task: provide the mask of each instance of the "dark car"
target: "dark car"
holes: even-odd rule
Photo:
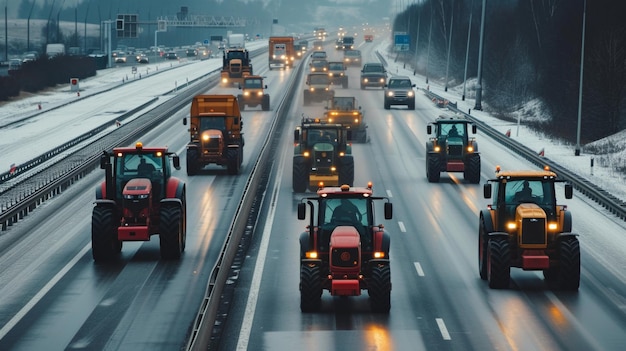
[[[390,78],[388,83],[384,85],[385,89],[384,94],[384,109],[390,109],[390,105],[406,105],[409,110],[415,110],[415,93],[413,89],[415,86],[407,76],[395,76]]]
[[[365,89],[367,87],[378,87],[383,88],[387,79],[387,75],[386,70],[382,63],[365,63],[361,71],[361,76],[360,83],[361,89]]]
[[[198,51],[196,49],[190,48],[186,50],[186,56],[189,57],[194,57],[198,55]]]
[[[176,60],[178,59],[178,55],[174,52],[167,52],[165,56],[167,58],[165,59],[172,60]]]

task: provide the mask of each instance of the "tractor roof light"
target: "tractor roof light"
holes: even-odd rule
[[[367,183],[367,188],[371,190],[373,187],[373,183],[374,182],[370,181]]]
[[[321,180],[318,184],[318,188],[319,190],[324,189],[324,182],[321,182]]]
[[[157,157],[162,157],[163,155],[164,154],[160,151],[157,151],[156,154]]]
[[[143,147],[143,146],[142,142],[137,142],[135,146],[136,148],[136,150],[141,151]]]
[[[495,171],[497,175],[500,171],[501,173],[501,167],[500,165],[496,165],[496,169]]]
[[[342,192],[346,192],[349,191],[350,187],[348,184],[342,184],[340,188]]]

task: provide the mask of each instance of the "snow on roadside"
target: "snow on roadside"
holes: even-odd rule
[[[626,130],[582,147],[581,156],[575,156],[575,145],[566,141],[556,140],[545,134],[526,125],[529,122],[535,122],[541,118],[542,114],[536,112],[541,110],[540,102],[532,101],[518,110],[519,122],[512,122],[496,118],[484,111],[474,110],[475,102],[473,96],[467,93],[473,85],[468,78],[466,86],[466,100],[462,101],[462,82],[457,86],[448,88],[447,93],[443,84],[430,78],[427,86],[425,76],[414,75],[411,67],[404,68],[403,64],[394,62],[394,58],[388,50],[391,41],[387,40],[381,43],[378,49],[389,65],[388,71],[393,74],[410,76],[418,88],[427,88],[451,102],[456,103],[461,111],[471,111],[472,116],[479,119],[504,134],[510,131],[510,137],[538,152],[543,151],[545,157],[591,182],[617,197],[626,200]],[[587,151],[594,150],[594,154]]]

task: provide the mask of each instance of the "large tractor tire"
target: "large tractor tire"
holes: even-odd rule
[[[580,281],[580,247],[578,239],[575,237],[567,237],[560,240],[559,245],[559,265],[558,272],[556,276],[557,283],[560,289],[574,291],[579,289]]]
[[[184,250],[185,242],[185,236],[183,232],[183,214],[181,208],[177,206],[167,205],[163,205],[160,210],[160,222],[159,226],[160,248],[161,258],[164,260],[175,260],[180,259],[181,255]]]
[[[302,312],[314,312],[320,309],[322,291],[322,285],[320,267],[315,265],[301,264],[300,281],[300,293],[301,297],[300,306]]]
[[[354,158],[350,155],[346,155],[340,159],[339,178],[339,185],[347,184],[353,187],[354,179]]]
[[[265,95],[263,96],[262,105],[262,110],[265,111],[269,111],[270,109],[270,97],[269,95]]]
[[[510,262],[511,258],[510,245],[507,237],[495,237],[488,240],[488,273],[487,271],[489,287],[493,289],[504,289],[509,287],[510,277]]]
[[[480,182],[481,162],[479,154],[472,154],[467,160],[465,166],[464,178],[470,182],[470,183],[477,184]]]
[[[115,223],[115,209],[111,206],[94,206],[92,213],[92,254],[94,261],[98,262],[109,261],[115,258],[120,253],[122,246],[122,242],[117,239],[117,226]]]
[[[306,191],[308,184],[309,177],[306,165],[305,160],[302,156],[294,156],[293,161],[293,177],[292,181],[293,183],[293,191],[297,193],[302,193]]]
[[[241,163],[240,152],[239,148],[229,148],[227,151],[227,171],[229,175],[235,175],[239,174],[240,170]]]
[[[199,165],[199,158],[198,153],[196,149],[189,149],[187,150],[186,161],[187,175],[190,176],[198,174],[200,168]]]
[[[391,283],[390,265],[379,265],[372,268],[371,275],[368,284],[368,292],[370,299],[370,304],[373,311],[380,313],[388,313],[390,309]]]
[[[440,170],[439,157],[435,155],[427,155],[426,158],[426,173],[428,181],[432,183],[436,183],[439,182],[440,178]]]
[[[485,225],[484,221],[485,219],[481,216],[479,225],[478,242],[479,275],[482,280],[487,280],[488,276],[488,241],[488,234],[485,229]]]

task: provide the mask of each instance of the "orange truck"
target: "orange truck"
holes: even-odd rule
[[[296,57],[295,49],[294,44],[294,38],[290,36],[273,36],[269,38],[269,69],[277,67],[282,68],[293,67],[294,61]]]
[[[233,95],[196,95],[192,101],[189,119],[190,126],[189,130],[190,140],[188,144],[186,157],[187,165],[187,172],[189,176],[200,173],[203,167],[209,164],[216,164],[222,166],[226,166],[228,174],[234,175],[239,173],[243,158],[243,149],[244,143],[242,130],[243,122],[237,98]],[[183,118],[183,124],[187,126],[187,118]]]

